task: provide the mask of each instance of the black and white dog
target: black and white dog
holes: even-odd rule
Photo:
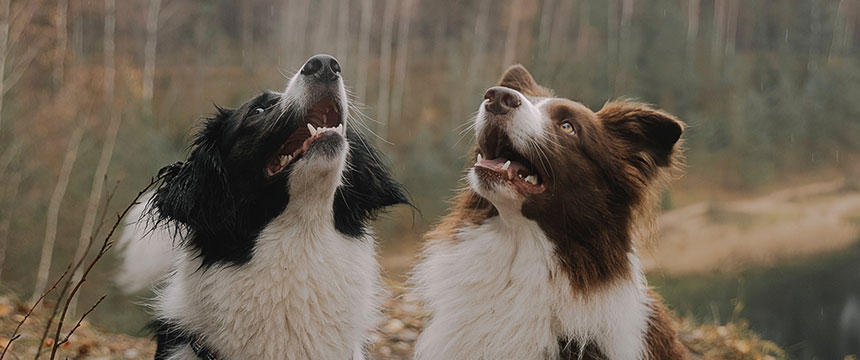
[[[171,251],[172,269],[160,289],[154,306],[156,313],[157,359],[364,359],[363,348],[370,330],[377,324],[380,289],[378,264],[375,258],[375,244],[367,223],[381,208],[408,202],[400,185],[395,182],[367,142],[347,124],[349,105],[337,61],[329,55],[312,56],[297,74],[290,79],[284,93],[264,92],[236,109],[222,109],[204,125],[196,137],[188,159],[161,169],[162,182],[152,195],[150,215],[160,223],[147,240],[164,240],[165,223],[178,225],[179,246]],[[148,269],[136,263],[159,261],[168,247],[161,243],[141,258],[134,252],[145,245],[126,245],[125,283],[136,280],[130,269]],[[129,236],[141,237],[140,229],[130,227]]]

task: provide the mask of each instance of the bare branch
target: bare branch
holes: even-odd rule
[[[75,284],[65,301],[62,312],[58,321],[54,338],[55,340],[59,339],[63,324],[72,300],[86,281],[89,274],[92,269],[101,259],[112,245],[111,238],[120,224],[122,219],[138,201],[140,197],[160,180],[157,178],[153,178],[148,185],[143,188],[117,217],[109,232],[104,239],[101,247],[94,259],[90,262],[80,278]],[[55,341],[51,351],[51,360],[55,359],[57,351],[59,347],[59,343]],[[75,271],[82,263],[82,258],[75,266]]]
[[[24,323],[26,322],[35,309],[42,301],[46,296],[56,288],[59,283],[70,271],[71,265],[69,265],[59,278],[58,278],[48,290],[41,294],[41,295],[33,304],[23,318],[18,324],[11,335],[9,340],[4,348],[2,353],[0,353],[0,360],[4,358],[12,342],[19,338],[20,336],[19,332]]]
[[[80,327],[83,320],[105,299],[107,295],[103,294],[98,300],[98,301],[93,304],[90,309],[85,312],[81,317],[76,324],[65,337],[62,341],[58,343],[59,346],[69,341],[69,339],[74,332]]]

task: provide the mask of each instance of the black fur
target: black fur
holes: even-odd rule
[[[293,109],[281,110],[277,104],[280,94],[265,92],[234,110],[220,108],[215,116],[207,120],[196,136],[188,160],[164,167],[159,173],[162,181],[153,198],[153,209],[160,221],[168,221],[189,230],[183,244],[198,250],[204,267],[220,263],[240,265],[249,261],[259,232],[274,218],[283,212],[289,202],[288,181],[292,165],[280,173],[270,177],[263,175],[266,161],[292,132],[305,124],[299,113]],[[381,208],[395,204],[408,203],[401,185],[394,181],[386,167],[379,160],[379,156],[360,134],[348,127],[347,136],[351,148],[344,176],[344,186],[338,189],[333,206],[336,230],[353,238],[364,234],[367,224]]]

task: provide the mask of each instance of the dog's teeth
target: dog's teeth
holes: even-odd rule
[[[518,174],[518,176],[521,180],[524,176],[522,174]]]
[[[537,185],[537,180],[536,176],[532,175],[530,175],[525,178],[525,181],[530,183],[533,185]]]
[[[343,124],[341,123],[335,128],[338,133],[340,133],[341,136],[345,136],[345,133]]]
[[[503,170],[507,170],[510,167],[511,161],[506,161],[503,165],[501,169]]]
[[[291,160],[292,162],[293,157],[292,155],[287,155],[287,162],[288,164]]]
[[[281,155],[279,156],[280,166],[284,167],[289,161],[288,155]]]
[[[316,135],[317,131],[315,127],[312,124],[308,123],[307,122],[307,126],[310,132],[311,137],[312,136]]]
[[[482,160],[482,156],[479,152],[477,155],[477,161],[479,164]]]

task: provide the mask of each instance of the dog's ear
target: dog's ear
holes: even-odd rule
[[[659,167],[667,167],[675,165],[675,157],[679,151],[677,145],[684,129],[684,124],[672,115],[662,111],[654,109],[645,104],[625,101],[608,102],[597,114],[606,129],[619,140],[623,147],[620,151],[636,156],[634,165],[641,168],[645,173],[653,173],[656,169],[649,170],[651,163]],[[642,159],[641,154],[648,157]]]
[[[552,92],[545,88],[539,85],[525,67],[519,64],[517,64],[508,68],[504,73],[499,81],[499,85],[516,90],[527,96],[544,97],[550,97]]]
[[[367,221],[372,220],[380,211],[389,206],[400,204],[410,204],[402,186],[394,180],[386,166],[382,162],[378,153],[364,138],[360,133],[348,126],[347,133],[350,148],[348,164],[343,177],[343,184],[336,192],[334,202],[334,213],[335,229],[349,236],[359,236],[364,235]]]
[[[233,220],[233,205],[218,143],[224,123],[230,115],[229,110],[219,109],[219,114],[208,120],[195,138],[191,153],[186,161],[166,166],[159,171],[160,184],[152,200],[158,219],[175,222],[197,234],[197,238],[208,238],[208,233],[223,228],[224,224]]]

